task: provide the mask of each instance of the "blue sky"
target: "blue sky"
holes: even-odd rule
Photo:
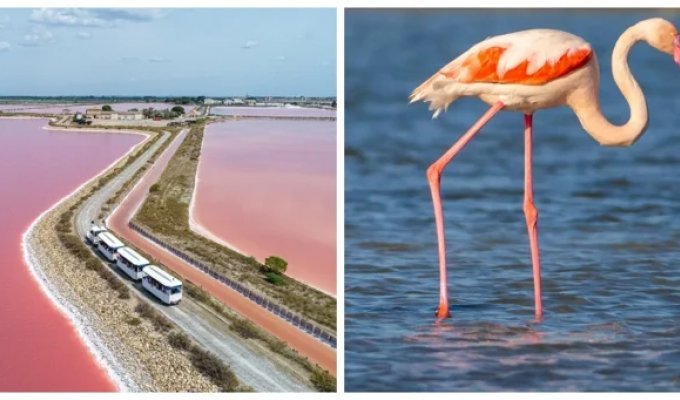
[[[5,95],[201,95],[215,96],[244,95],[283,95],[332,96],[336,94],[336,22],[335,9],[0,9],[0,94]]]

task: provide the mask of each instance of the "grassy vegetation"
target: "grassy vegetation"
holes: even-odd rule
[[[143,302],[139,302],[136,306],[134,310],[137,313],[143,318],[149,320],[153,325],[156,330],[162,332],[169,332],[172,330],[173,326],[172,322],[170,321],[160,313],[147,303]]]
[[[323,392],[335,392],[337,383],[336,378],[331,375],[326,371],[315,371],[312,375],[311,381],[314,386],[318,391]]]
[[[333,332],[336,330],[336,299],[285,275],[275,278],[267,274],[274,271],[257,262],[254,258],[245,256],[193,232],[189,226],[189,205],[192,195],[205,124],[197,124],[191,129],[173,157],[154,189],[150,193],[134,220],[138,224],[163,240],[179,248],[212,267],[224,275],[243,283],[247,283],[270,298]]]
[[[57,237],[66,250],[83,261],[84,266],[88,269],[97,272],[100,277],[106,281],[111,289],[116,291],[120,299],[128,299],[132,297],[129,289],[85,244],[75,231],[74,222],[74,213],[83,203],[150,148],[162,136],[158,134],[126,159],[122,166],[113,169],[98,179],[89,192],[83,195],[65,212],[59,216],[56,228]],[[140,317],[132,316],[125,321],[133,327],[141,324],[140,318],[148,320],[156,330],[167,335],[168,339],[175,337],[171,343],[177,344],[177,335],[182,335],[187,344],[188,356],[195,368],[223,391],[249,391],[250,388],[241,386],[237,378],[230,368],[218,358],[194,344],[189,338],[175,330],[176,326],[151,306],[135,297],[136,304],[134,310]],[[174,133],[154,154],[147,165],[140,169],[110,200],[113,205],[141,175],[146,168],[158,157],[174,137]]]
[[[174,332],[168,335],[168,341],[172,347],[176,348],[180,350],[189,350],[192,345],[191,341],[184,333]]]
[[[238,379],[229,366],[225,364],[217,357],[196,344],[187,336],[183,333],[175,330],[176,326],[169,320],[151,306],[143,302],[139,302],[134,309],[141,317],[151,322],[154,327],[157,331],[165,333],[168,341],[171,346],[181,351],[186,352],[188,358],[196,369],[224,392],[249,391],[248,387],[242,387]]]
[[[238,334],[245,339],[257,341],[261,343],[272,351],[296,363],[306,370],[310,373],[310,382],[318,391],[335,391],[336,380],[330,373],[319,366],[310,362],[307,358],[302,356],[296,351],[291,348],[284,342],[271,335],[253,324],[249,321],[240,317],[237,313],[223,306],[219,301],[215,299],[202,289],[188,280],[184,280],[184,293],[196,300],[206,305],[232,323],[230,329]],[[329,390],[332,385],[332,390]]]

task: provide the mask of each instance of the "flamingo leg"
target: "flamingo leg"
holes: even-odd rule
[[[442,171],[445,167],[467,144],[495,114],[503,108],[504,104],[499,101],[492,106],[450,149],[427,169],[427,177],[431,191],[432,196],[438,242],[439,265],[440,275],[440,297],[439,306],[436,312],[437,319],[442,319],[450,316],[448,304],[446,260],[446,250],[444,224],[440,193],[440,184]]]
[[[532,114],[525,114],[524,118],[525,126],[525,186],[524,203],[523,208],[526,219],[533,269],[535,312],[536,319],[539,319],[542,315],[541,283],[538,238],[538,211],[535,206],[533,198],[532,147],[532,142],[533,118]]]

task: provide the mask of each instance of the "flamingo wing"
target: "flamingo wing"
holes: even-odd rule
[[[584,65],[591,58],[592,50],[589,44],[577,36],[561,31],[539,29],[519,32],[490,38],[475,46],[459,60],[444,67],[440,73],[446,77],[456,79],[460,82],[481,82],[527,84],[542,84],[558,78]]]
[[[566,32],[546,29],[533,29],[489,38],[477,44],[442,68],[434,75],[413,91],[410,101],[427,100],[436,90],[439,82],[454,82],[462,84],[483,83],[541,85],[565,75],[585,65],[592,56],[591,46],[581,38]]]

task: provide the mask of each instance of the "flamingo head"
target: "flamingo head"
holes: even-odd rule
[[[675,62],[680,66],[680,36],[675,26],[670,22],[661,18],[652,18],[639,23],[641,29],[642,27],[643,36],[650,45],[656,49],[672,56]]]

